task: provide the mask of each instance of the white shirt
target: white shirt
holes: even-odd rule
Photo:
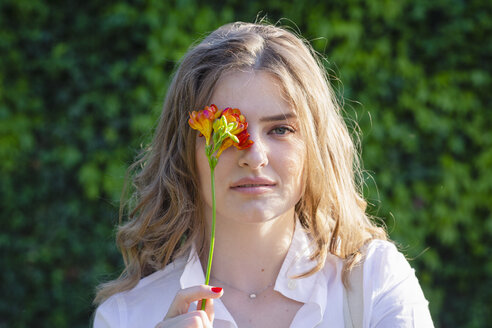
[[[433,327],[428,305],[414,272],[402,254],[398,252],[394,245],[386,241],[374,240],[368,246],[363,269],[363,328]],[[292,242],[273,289],[289,298],[304,303],[295,316],[290,327],[294,328],[321,327],[344,328],[343,305],[343,287],[341,276],[343,261],[334,255],[329,255],[323,269],[306,278],[292,279],[288,278],[307,271],[315,264],[309,260],[309,237],[300,224],[297,222]],[[153,327],[163,319],[178,290],[205,283],[204,272],[195,249],[191,250],[188,259],[182,258],[178,259],[164,268],[142,279],[133,289],[113,295],[97,308],[93,328],[117,327],[122,328],[145,327]],[[218,298],[214,303],[215,316],[214,327],[238,328],[235,321],[222,302]],[[196,310],[196,304],[189,307]]]

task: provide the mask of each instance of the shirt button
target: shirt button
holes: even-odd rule
[[[297,282],[294,280],[289,280],[289,281],[287,285],[290,290],[294,290],[297,286]]]

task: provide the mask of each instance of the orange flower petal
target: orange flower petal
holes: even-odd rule
[[[239,143],[234,143],[233,145],[239,150],[243,150],[249,148],[253,143],[253,141],[249,139],[249,135],[250,136],[246,129],[241,132],[235,136],[239,139]]]
[[[216,157],[219,158],[223,151],[230,147],[231,146],[236,144],[232,139],[228,138],[222,143],[222,144],[217,153]]]
[[[206,140],[206,144],[208,145],[210,144],[210,140],[212,129],[213,122],[218,111],[215,105],[207,106],[202,110],[198,111],[193,111],[190,115],[190,119],[188,120],[189,126],[196,130],[197,130],[201,133],[200,136],[205,136]]]

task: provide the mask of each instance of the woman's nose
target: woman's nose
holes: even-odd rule
[[[240,151],[239,163],[239,166],[243,167],[247,167],[254,170],[268,165],[267,147],[260,138],[253,138],[254,143],[249,148]]]

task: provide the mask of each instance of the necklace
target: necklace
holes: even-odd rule
[[[272,283],[268,285],[264,288],[259,291],[250,292],[246,291],[243,290],[233,286],[228,283],[216,278],[217,277],[211,277],[215,280],[234,289],[243,293],[247,294],[250,299],[255,299],[261,294],[274,285],[273,283]]]

